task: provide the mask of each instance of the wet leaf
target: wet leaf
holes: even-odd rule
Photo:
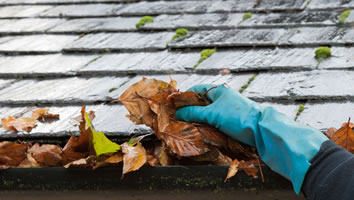
[[[222,165],[220,166],[226,165],[230,165],[232,161],[233,160],[229,157],[225,155],[216,148],[212,148],[211,151],[208,152],[198,156],[193,157],[191,158],[195,161],[209,162],[212,163],[216,165]]]
[[[227,175],[227,176],[224,181],[225,182],[232,177],[235,176],[238,171],[238,167],[240,162],[236,159],[235,160],[234,159],[230,165]]]
[[[123,153],[119,152],[117,153],[116,153],[103,160],[98,162],[93,168],[95,169],[100,167],[111,166],[116,166],[123,161]]]
[[[340,146],[344,148],[349,151],[349,152],[354,153],[354,131],[353,133],[354,124],[349,121],[347,123],[343,123],[341,128],[334,132],[334,130],[330,130],[332,131],[327,133],[327,134],[330,138],[333,141]]]
[[[228,143],[227,136],[216,129],[216,128],[209,126],[201,124],[194,124],[198,129],[201,133],[204,141],[205,142],[209,144],[220,147],[227,147]]]
[[[58,120],[59,118],[59,114],[55,114],[49,113],[49,109],[47,108],[41,108],[43,109],[38,109],[32,112],[32,118],[33,118],[42,122],[50,122],[54,120]]]
[[[253,177],[254,178],[258,178],[258,169],[255,165],[255,164],[253,163],[257,161],[248,161],[246,162],[242,160],[242,161],[239,162],[239,168],[243,170],[246,174]]]
[[[123,158],[123,170],[122,175],[123,175],[129,172],[138,170],[139,168],[145,164],[147,160],[146,151],[144,147],[142,146],[140,142],[137,142],[136,146],[131,146],[126,142],[121,145],[122,151],[124,153]]]
[[[206,98],[203,97],[199,95],[192,91],[186,91],[188,92],[177,93],[170,96],[169,98],[171,98],[173,103],[177,109],[178,108],[188,106],[205,106],[209,104],[209,103]]]
[[[87,124],[86,120],[85,119],[85,107],[82,107],[81,112],[81,121],[79,127],[80,132],[80,136],[78,138],[76,137],[73,138],[71,142],[69,139],[71,145],[70,148],[78,152],[92,152],[92,133],[90,128]]]
[[[55,145],[47,144],[40,145],[37,143],[33,145],[28,151],[31,155],[36,161],[36,162],[42,166],[46,167],[47,166],[57,166],[61,163],[62,159],[62,150],[59,146]]]
[[[18,166],[20,168],[27,168],[36,167],[40,167],[40,165],[33,157],[31,153],[27,152],[27,156],[26,157]]]
[[[31,117],[22,117],[17,119],[11,116],[8,116],[8,118],[2,118],[1,121],[2,126],[4,129],[16,132],[22,131],[29,132],[34,128],[38,125],[37,124],[36,119],[35,119]]]
[[[4,142],[0,142],[0,165],[3,166],[16,166],[20,164],[26,157],[26,152],[29,145],[26,143],[17,143],[5,141]]]
[[[161,131],[157,133],[157,137],[163,140],[172,151],[178,155],[183,157],[188,156],[193,156],[202,154],[209,151],[209,147],[205,144],[202,136],[198,129],[189,123],[183,122],[177,122],[175,123],[169,124]]]
[[[64,164],[64,168],[81,168],[94,166],[96,162],[96,157],[93,155],[91,155],[86,158],[82,158],[78,160],[73,161],[65,165]]]
[[[150,127],[153,127],[154,114],[151,110],[147,101],[151,97],[159,93],[159,92],[164,89],[166,90],[174,88],[168,85],[168,83],[154,79],[142,78],[144,79],[136,83],[131,86],[121,95],[119,99],[122,103],[129,111],[130,115],[127,115],[128,118],[137,124],[144,124]]]

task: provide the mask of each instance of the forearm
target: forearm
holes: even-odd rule
[[[309,170],[306,175],[302,188],[304,195],[310,200],[348,200],[354,198],[354,155],[348,152],[331,141],[327,141],[322,144],[319,152],[316,155],[311,161],[311,166]]]

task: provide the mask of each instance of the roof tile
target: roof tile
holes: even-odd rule
[[[4,7],[0,7],[0,18],[12,18],[31,17],[38,16],[39,14],[40,13],[49,9],[53,7],[51,6],[6,6]]]
[[[306,70],[313,69],[317,66],[317,62],[314,57],[314,53],[315,49],[311,48],[295,48],[291,49],[283,48],[277,48],[275,49],[256,49],[244,50],[222,51],[218,51],[211,56],[211,57],[204,61],[197,67],[197,71],[208,71],[213,70],[228,69],[232,71],[252,71],[275,70]]]
[[[155,18],[153,23],[148,23],[141,28],[145,29],[175,29],[179,28],[198,29],[224,28],[235,28],[242,20],[242,13],[209,13],[207,14],[203,14],[193,15],[189,14],[177,15],[160,15]]]
[[[65,51],[86,51],[90,52],[101,51],[120,51],[149,50],[162,50],[166,48],[168,40],[169,42],[174,34],[175,33],[167,32],[161,33],[107,33],[89,34],[79,39],[70,45],[66,46]]]
[[[334,102],[330,103],[330,102],[325,103],[311,102],[311,101],[305,104],[305,108],[301,114],[298,118],[298,121],[309,125],[313,127],[321,130],[324,132],[329,128],[333,127],[340,128],[343,123],[348,121],[349,117],[353,117],[354,107],[354,102],[346,102],[338,103]]]
[[[78,36],[70,35],[30,35],[28,36],[9,36],[0,38],[0,52],[45,52],[49,53],[60,52],[65,45],[71,44],[74,40],[78,38]]]
[[[136,29],[135,24],[141,19],[139,18],[125,18],[115,17],[113,18],[84,18],[74,19],[68,20],[63,23],[59,24],[53,28],[52,28],[47,32],[55,32],[76,33],[88,33],[98,31],[102,32],[109,31],[135,31]]]
[[[42,17],[89,17],[96,16],[94,17],[103,16],[117,16],[117,12],[125,5],[117,4],[112,5],[108,4],[85,4],[83,5],[64,5],[56,6],[44,12],[40,13],[41,18]]]
[[[43,75],[47,77],[53,75],[71,75],[87,64],[92,60],[100,56],[98,55],[71,55],[53,54],[51,55],[35,55],[13,56],[6,56],[0,57],[0,74],[2,77],[6,76],[10,77],[33,76]]]
[[[232,30],[223,30],[205,31],[193,32],[190,36],[183,40],[169,43],[169,47],[176,48],[181,48],[196,47],[200,48],[209,47],[220,47],[255,46],[261,46],[270,45],[275,46],[281,37],[287,31],[284,29],[234,29]]]
[[[354,100],[354,88],[347,86],[354,84],[354,71],[348,71],[344,74],[343,71],[337,71],[313,70],[315,71],[310,71],[287,73],[266,73],[258,75],[245,91],[245,95],[254,99],[265,99],[272,100],[276,99],[299,100],[313,99],[318,100]],[[337,80],[340,76],[340,81]],[[335,84],[328,84],[330,83],[337,83]]]
[[[166,51],[161,52],[151,53],[125,53],[104,55],[95,61],[90,63],[84,68],[79,71],[82,73],[99,74],[104,74],[108,75],[113,73],[120,74],[130,74],[134,73],[141,74],[155,74],[166,73],[185,72],[187,68],[192,68],[198,61],[200,56],[199,53],[170,53]]]

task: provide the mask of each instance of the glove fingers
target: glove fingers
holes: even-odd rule
[[[205,84],[202,84],[194,86],[193,87],[187,90],[188,91],[192,91],[198,94],[199,94],[203,95],[207,93],[207,97],[209,101],[214,102],[216,100],[217,96],[217,90],[220,85]]]
[[[207,123],[207,117],[209,113],[208,113],[206,109],[209,107],[205,106],[187,106],[189,107],[184,107],[177,110],[175,114],[175,116],[178,120],[182,120],[188,122]]]

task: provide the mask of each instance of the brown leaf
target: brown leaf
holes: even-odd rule
[[[172,158],[170,156],[167,149],[165,144],[163,143],[160,149],[158,157],[158,160],[161,165],[164,166],[172,165],[174,163]]]
[[[2,126],[4,129],[16,132],[23,131],[29,132],[34,128],[37,126],[36,119],[35,119],[31,117],[22,117],[17,119],[11,116],[8,116],[8,118],[2,118],[1,121]]]
[[[158,158],[155,157],[151,155],[147,155],[147,162],[149,165],[154,167],[155,166],[159,165],[159,161]]]
[[[64,168],[81,168],[94,166],[96,162],[96,156],[92,155],[91,155],[86,158],[82,158],[78,160],[73,161],[65,165]]]
[[[118,166],[116,165],[123,161],[123,153],[119,152],[117,153],[116,153],[110,156],[102,161],[98,162],[93,168],[95,169],[100,167],[113,166]]]
[[[335,132],[334,132],[332,136],[330,136],[330,139],[334,141],[335,143],[349,151],[349,152],[354,153],[354,131],[353,133],[354,124],[350,122],[346,123],[343,123],[342,127]]]
[[[0,165],[3,166],[11,166],[13,167],[19,165],[26,157],[26,152],[29,145],[26,143],[17,143],[5,141],[4,142],[0,142]]]
[[[59,114],[55,114],[49,113],[49,109],[47,108],[41,108],[43,109],[38,109],[32,112],[32,118],[33,118],[42,122],[50,122],[54,120],[58,120],[59,118]]]
[[[192,91],[186,91],[188,92],[183,92],[174,94],[169,97],[172,101],[176,108],[177,108],[188,106],[205,106],[209,104],[210,104],[207,99],[199,95]]]
[[[211,144],[215,146],[222,147],[227,147],[228,142],[227,138],[228,139],[226,135],[222,133],[217,129],[213,127],[207,125],[201,124],[195,124],[194,122],[194,125],[198,128],[199,132],[201,132],[203,138],[206,143]]]
[[[258,168],[255,166],[254,161],[248,161],[246,162],[242,160],[242,161],[239,162],[239,168],[243,170],[246,174],[253,177],[254,178],[258,178]]]
[[[233,160],[229,157],[225,155],[216,148],[212,148],[211,151],[208,152],[198,156],[192,157],[191,156],[192,160],[196,161],[200,161],[205,162],[205,161],[210,162],[216,165],[230,165],[232,161]]]
[[[63,159],[62,164],[65,165],[69,163],[80,159],[85,158],[89,155],[89,152],[85,152],[85,151],[79,148],[75,148],[78,146],[81,146],[79,145],[72,145],[79,142],[79,140],[77,137],[71,136],[67,143],[64,147],[63,150],[63,155],[62,153]],[[83,149],[85,149],[84,147]]]
[[[240,162],[236,159],[231,162],[227,175],[227,176],[224,181],[225,182],[232,177],[235,176],[238,171],[238,167]]]
[[[25,168],[36,167],[40,167],[40,164],[35,160],[31,154],[32,153],[27,152],[27,157],[17,166],[20,168]]]
[[[86,127],[87,126],[85,118],[85,106],[83,106],[81,110],[81,121],[79,127],[80,132],[80,136],[78,137],[71,137],[67,144],[64,148],[64,152],[67,149],[75,150],[74,151],[83,153],[90,152],[90,153],[93,151],[91,142],[92,138],[92,133],[90,128]]]
[[[150,79],[142,78],[144,79],[136,83],[131,86],[121,95],[119,99],[122,104],[129,110],[130,115],[126,116],[131,120],[137,124],[144,124],[150,127],[153,127],[153,122],[154,114],[151,110],[147,101],[146,100],[153,96],[157,95],[160,91],[165,89],[170,90],[168,89],[174,90],[172,86],[165,82],[154,79]]]
[[[28,151],[28,153],[30,153],[32,157],[36,160],[36,162],[42,166],[46,167],[47,166],[60,166],[60,164],[62,160],[62,148],[56,145],[46,144],[40,145],[37,143],[36,142]]]
[[[80,159],[85,158],[90,154],[94,154],[94,150],[92,148],[92,132],[90,128],[86,127],[85,112],[85,106],[83,106],[81,110],[81,118],[79,128],[80,132],[80,136],[78,137],[71,136],[69,140],[63,149],[63,165]],[[89,112],[94,115],[93,111]]]
[[[157,132],[157,137],[163,140],[170,149],[175,153],[182,157],[189,156],[194,156],[202,154],[209,151],[209,147],[205,144],[202,136],[198,129],[189,123],[183,122],[175,122],[177,123],[172,123],[166,126],[163,131]]]
[[[139,168],[145,164],[147,160],[146,151],[144,147],[142,146],[140,142],[139,143],[138,141],[136,146],[131,146],[126,142],[121,145],[122,151],[124,153],[123,158],[123,170],[122,175],[123,175],[129,172],[138,170]]]

